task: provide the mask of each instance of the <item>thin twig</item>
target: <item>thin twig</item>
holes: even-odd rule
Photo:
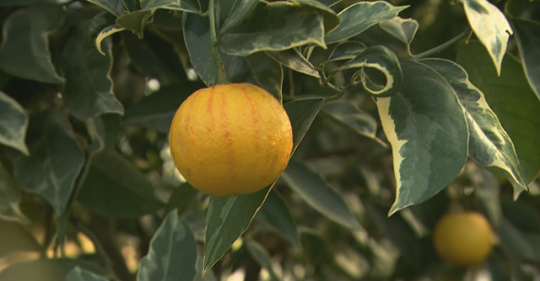
[[[219,43],[219,39],[217,36],[216,28],[215,9],[215,0],[210,0],[208,10],[210,26],[210,37],[212,45],[211,50],[211,54],[213,58],[218,71],[218,84],[224,84],[228,83],[226,76],[225,71],[224,65],[218,53],[216,48]]]
[[[444,50],[461,40],[470,36],[471,32],[472,32],[470,28],[469,27],[461,33],[455,37],[444,43],[438,46],[411,57],[413,58],[410,59],[416,60],[428,57]]]

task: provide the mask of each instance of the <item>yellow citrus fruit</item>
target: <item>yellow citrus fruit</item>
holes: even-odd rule
[[[488,221],[482,214],[475,212],[464,212],[460,213],[450,213],[443,216],[437,223],[434,230],[433,236],[435,248],[440,257],[445,260],[456,265],[469,266],[479,264],[487,258],[491,252],[494,241],[494,235],[491,227]]]
[[[227,196],[251,193],[259,190],[271,184],[285,169],[289,160],[293,145],[291,124],[287,114],[279,101],[264,89],[251,84],[240,83],[238,84],[223,84],[201,89],[192,94],[181,104],[174,117],[170,129],[169,140],[172,157],[177,168],[190,184],[202,192],[217,196]]]

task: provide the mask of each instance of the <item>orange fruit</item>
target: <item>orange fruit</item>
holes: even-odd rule
[[[465,266],[470,266],[479,264],[487,258],[491,252],[494,241],[494,235],[491,227],[488,221],[481,213],[475,212],[463,212],[461,213],[450,213],[443,216],[436,224],[433,235],[435,249],[441,258],[453,264]]]
[[[187,181],[198,190],[213,196],[227,196],[252,193],[269,185],[285,170],[291,154],[293,144],[291,123],[286,112],[279,101],[265,90],[252,84],[242,83],[238,84],[223,84],[201,89],[189,96],[181,105],[174,116],[169,133],[169,142],[172,157],[177,168]]]

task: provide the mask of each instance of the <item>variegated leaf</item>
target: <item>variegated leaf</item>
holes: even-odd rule
[[[366,2],[359,2],[349,6],[338,14],[341,21],[339,26],[325,37],[325,42],[328,44],[344,40],[362,33],[370,27],[381,22],[392,19],[398,15],[398,14],[409,6],[393,6],[387,2],[381,1],[370,2],[364,1]]]
[[[332,72],[333,73],[354,68],[361,68],[351,77],[351,84],[356,84],[360,83],[368,93],[375,96],[382,97],[392,96],[398,92],[403,82],[403,75],[399,61],[395,54],[390,50],[383,46],[378,45],[370,47],[357,55],[357,56]],[[384,85],[381,85],[379,81],[375,81],[365,70],[365,68],[370,68],[382,73],[385,77]]]
[[[124,13],[123,9],[123,5],[122,1],[114,0],[86,0],[89,2],[99,6],[108,11],[116,16],[120,16]]]
[[[326,48],[324,40],[324,14],[318,9],[303,5],[299,5],[296,3],[279,1],[281,2],[259,2],[249,18],[244,21],[236,28],[222,37],[221,43],[221,47],[224,52],[231,55],[244,56],[261,51],[277,51],[284,50],[311,43]]]
[[[327,61],[328,62],[333,61],[346,60],[350,60],[354,59],[357,55],[361,53],[367,49],[366,45],[360,42],[354,41],[346,41],[338,44],[331,54]]]
[[[387,32],[397,39],[407,45],[407,50],[410,55],[410,45],[418,29],[419,25],[417,21],[413,19],[405,19],[398,17],[394,17],[394,18],[380,23],[380,27]]]
[[[2,144],[16,149],[28,155],[29,154],[28,149],[25,143],[26,132],[28,125],[28,116],[23,107],[17,103],[18,102],[6,94],[0,91],[0,144]]]
[[[507,48],[508,38],[512,33],[512,29],[505,16],[497,7],[486,0],[460,0],[463,2],[465,10],[469,23],[476,35],[488,51],[496,68],[497,74],[500,75],[502,60]]]
[[[503,171],[504,175],[513,183],[516,197],[521,192],[527,189],[527,185],[524,180],[514,146],[509,136],[500,123],[496,115],[491,109],[486,101],[483,93],[468,80],[468,75],[462,67],[451,61],[439,59],[427,59],[419,61],[433,69],[443,76],[452,86],[464,108],[469,130],[469,155],[476,161],[483,166]]]
[[[119,26],[115,24],[116,25],[111,25],[106,27],[102,30],[98,34],[95,39],[95,42],[96,48],[99,52],[101,54],[105,56],[106,54],[102,49],[102,43],[105,38],[114,34],[125,30],[125,28]]]
[[[298,72],[303,73],[310,76],[318,78],[320,77],[318,72],[312,64],[295,48],[292,49],[278,52],[266,52],[269,56],[278,62],[287,67]]]
[[[540,169],[540,131],[540,101],[529,85],[522,66],[518,60],[509,54],[505,55],[500,76],[499,77],[489,55],[483,46],[478,41],[472,41],[458,50],[457,61],[469,74],[469,80],[482,91],[488,103],[498,118],[501,124],[511,138],[515,147],[526,184],[531,182],[538,176]]]
[[[404,81],[399,93],[391,97],[375,98],[384,131],[392,147],[394,172],[396,180],[396,200],[389,213],[392,214],[399,210],[411,205],[421,203],[438,193],[457,177],[467,159],[468,129],[464,112],[452,87],[445,79],[432,69],[419,63],[411,61],[401,61],[403,71]]]

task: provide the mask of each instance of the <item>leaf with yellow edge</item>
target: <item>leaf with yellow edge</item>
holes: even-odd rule
[[[469,23],[478,38],[488,51],[496,68],[497,74],[500,75],[502,60],[507,48],[508,38],[513,32],[508,21],[502,12],[495,6],[486,0],[462,0]]]
[[[465,115],[457,97],[451,85],[435,71],[428,67],[414,61],[401,61],[404,79],[400,92],[391,97],[377,98],[376,102],[384,131],[392,147],[394,171],[396,179],[396,200],[389,213],[390,215],[406,207],[423,202],[442,190],[457,177],[466,161],[468,154],[467,146],[469,135]]]

